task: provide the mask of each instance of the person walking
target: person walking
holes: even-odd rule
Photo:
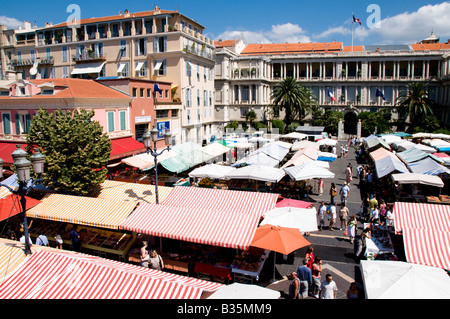
[[[326,279],[321,282],[321,284],[319,296],[320,299],[336,299],[337,291],[338,289],[336,284],[333,280],[331,274],[326,274]]]
[[[336,204],[332,204],[333,205],[330,205],[329,222],[329,230],[334,231],[334,229],[333,227],[336,221],[337,214],[336,209]]]
[[[349,214],[349,210],[348,209],[344,203],[341,203],[341,207],[339,211],[340,229],[341,230],[346,230],[347,226],[347,219]]]
[[[352,215],[349,220],[347,228],[347,235],[349,238],[351,244],[353,244],[356,233],[357,227],[357,223],[356,216],[354,215]]]
[[[72,244],[72,248],[73,250],[78,252],[81,251],[81,243],[80,236],[73,226],[72,226],[69,234],[71,238]]]
[[[333,204],[334,204],[335,200],[334,202],[336,195],[337,197],[337,189],[335,185],[335,183],[331,183],[330,192],[329,191],[330,199],[330,203]]]
[[[350,163],[346,168],[345,172],[346,176],[346,181],[349,186],[351,182],[353,177],[352,168]]]
[[[289,287],[288,293],[290,298],[293,299],[300,299],[300,281],[298,277],[297,276],[296,272],[292,272],[289,276],[288,278],[291,280]]]
[[[322,261],[320,257],[316,257],[313,264],[312,265],[312,282],[311,293],[315,298],[319,298],[319,294],[321,282],[320,283],[322,268]]]
[[[339,193],[341,197],[341,202],[342,202],[346,205],[347,205],[347,201],[350,193],[350,189],[346,182],[342,185]]]
[[[326,212],[327,212],[327,207],[323,201],[322,201],[320,206],[319,207],[318,213],[319,219],[319,230],[322,231],[325,224],[325,220],[324,220]]]
[[[312,276],[311,269],[307,267],[308,262],[308,258],[304,258],[303,261],[303,265],[298,267],[297,271],[297,275],[300,281],[300,295],[301,299],[307,298],[308,294],[309,287],[312,283]]]

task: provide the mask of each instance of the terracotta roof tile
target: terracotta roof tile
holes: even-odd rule
[[[344,46],[343,49],[344,52],[362,52],[364,51],[364,47],[362,45],[360,46],[353,46],[353,50],[352,51],[352,46]]]
[[[331,52],[342,51],[343,42],[325,42],[323,43],[293,43],[271,44],[250,44],[242,51],[241,55],[249,55],[272,54],[287,54],[302,53],[325,52]]]
[[[414,51],[421,51],[428,50],[433,51],[446,50],[450,50],[450,43],[434,43],[422,44],[418,43],[420,44],[412,44],[411,47],[412,47]]]
[[[222,41],[214,41],[215,48],[216,47],[231,47],[235,45],[239,40],[224,40]]]

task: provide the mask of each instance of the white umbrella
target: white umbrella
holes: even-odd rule
[[[208,164],[203,166],[202,166],[193,170],[189,173],[189,177],[198,178],[224,179],[226,174],[236,170],[236,168],[228,166],[221,165],[215,164]]]
[[[297,132],[294,132],[287,134],[279,136],[282,138],[288,138],[302,140],[307,138],[308,136],[305,134]]]
[[[236,169],[226,174],[225,179],[249,179],[275,183],[280,181],[286,174],[283,169],[267,166],[253,165],[249,165],[241,168]]]
[[[450,299],[450,278],[443,269],[435,267],[428,266],[398,261],[387,261],[383,260],[371,261],[362,260],[360,266],[367,299]]]
[[[316,142],[317,144],[321,146],[321,145],[334,146],[337,144],[337,140],[326,138],[324,139],[322,139]]]
[[[264,225],[267,224],[275,226],[283,227],[298,228],[302,232],[313,232],[318,230],[317,223],[317,212],[314,207],[310,208],[281,207],[280,208],[276,208],[264,214],[264,218],[260,225]]]
[[[335,174],[327,169],[318,165],[313,162],[309,162],[298,166],[293,166],[284,168],[285,172],[293,179],[298,181],[302,180],[306,180],[316,178],[334,178]]]
[[[217,290],[211,295],[206,299],[237,299],[235,300],[244,299],[280,299],[280,292],[278,291],[256,285],[251,284],[231,283],[233,284],[223,286]]]

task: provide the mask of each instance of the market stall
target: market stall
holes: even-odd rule
[[[372,225],[372,233],[371,238],[366,239],[367,248],[366,252],[366,256],[368,260],[398,260],[395,254],[394,247],[390,235],[390,229],[383,225]]]
[[[222,285],[220,284],[150,269],[88,255],[41,250],[32,254],[25,263],[0,284],[0,299],[134,299],[199,299],[205,291],[214,292]],[[104,280],[92,280],[95,278]]]
[[[434,204],[397,202],[394,206],[394,223],[396,232],[403,235],[404,247],[407,261],[413,263],[436,267],[450,270],[450,245],[447,244],[450,242],[450,207],[447,205]]]
[[[256,165],[249,165],[237,169],[233,171],[231,171],[225,175],[225,179],[243,179],[247,180],[247,179],[273,183],[277,183],[287,174],[281,169],[277,168],[268,166]]]
[[[361,260],[360,265],[366,299],[383,299],[387,300],[396,299],[416,299],[420,300],[427,299],[447,299],[450,295],[450,278],[446,272],[438,268],[397,261],[369,261]]]

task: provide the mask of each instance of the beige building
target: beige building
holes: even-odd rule
[[[303,85],[313,91],[321,107],[325,109],[331,109],[344,112],[344,132],[352,135],[356,134],[357,115],[363,111],[375,111],[381,108],[388,108],[392,110],[394,119],[398,116],[394,107],[396,99],[409,83],[415,81],[424,81],[429,83],[431,97],[441,106],[439,115],[444,122],[450,125],[450,113],[447,109],[450,103],[449,77],[450,65],[449,61],[450,43],[441,43],[433,35],[419,43],[408,45],[370,45],[350,47],[344,47],[341,42],[321,43],[245,44],[240,41],[216,41],[216,91],[215,102],[217,113],[217,120],[227,123],[233,121],[245,121],[245,114],[251,110],[256,112],[258,120],[271,119],[270,108],[271,102],[270,97],[277,82],[288,77],[294,77]],[[329,92],[333,95],[336,100],[331,99]]]
[[[64,22],[54,25],[48,24],[44,27],[36,27],[27,22],[22,29],[9,30],[0,25],[0,58],[1,62],[0,75],[3,80],[15,79],[20,76],[25,79],[56,78],[72,77],[93,79],[102,78],[135,78],[172,83],[173,99],[182,103],[179,120],[181,125],[172,125],[179,128],[171,133],[176,137],[176,143],[188,141],[201,142],[213,135],[216,129],[213,119],[213,109],[215,49],[212,41],[203,35],[204,27],[198,23],[176,11],[167,11],[156,7],[150,11],[131,13],[126,10],[114,16],[83,19],[79,21]]]

